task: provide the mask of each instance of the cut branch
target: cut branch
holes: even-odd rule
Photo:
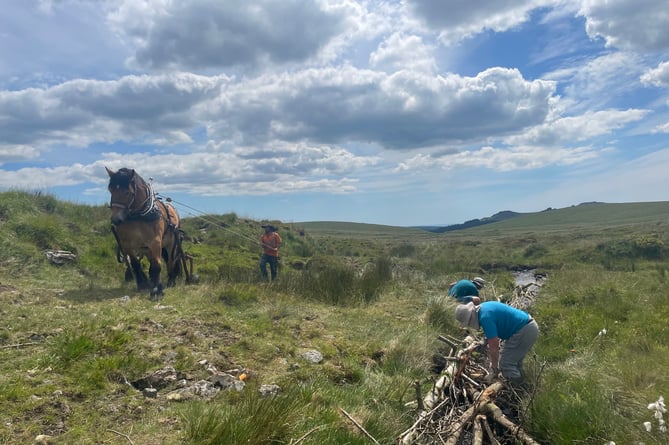
[[[369,433],[351,416],[344,409],[340,409],[343,414],[357,427],[376,445],[380,445],[378,441]]]
[[[486,413],[491,415],[493,419],[506,428],[517,438],[527,445],[541,445],[527,434],[522,428],[511,421],[506,417],[498,406],[491,402],[489,402],[483,406],[483,411]]]

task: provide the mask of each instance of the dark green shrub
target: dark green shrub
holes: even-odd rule
[[[636,251],[639,256],[648,259],[660,259],[663,255],[665,251],[665,247],[664,242],[655,235],[639,235],[633,239],[632,243]]]
[[[544,256],[548,253],[548,249],[544,246],[540,244],[536,243],[531,243],[524,251],[523,256],[526,258],[538,258]]]

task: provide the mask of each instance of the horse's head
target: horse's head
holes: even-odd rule
[[[111,220],[112,224],[117,225],[122,223],[135,210],[137,205],[141,205],[142,201],[138,201],[138,190],[136,178],[139,178],[134,169],[122,168],[115,172],[106,167],[105,168],[110,178],[108,189],[111,195],[110,208],[111,206]]]

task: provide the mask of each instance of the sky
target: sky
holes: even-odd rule
[[[645,202],[669,200],[669,9],[665,0],[4,0],[0,22],[0,190],[41,191],[78,204],[107,205],[108,169],[132,168],[151,181],[156,192],[173,200],[182,217],[234,213],[243,218],[289,222],[340,221],[406,226],[457,224],[503,211],[532,212],[590,202]]]

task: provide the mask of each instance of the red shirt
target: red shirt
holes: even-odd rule
[[[267,255],[278,257],[278,247],[280,247],[282,243],[281,238],[277,232],[272,232],[268,234],[263,234],[261,237],[261,243],[263,247],[263,253]]]

